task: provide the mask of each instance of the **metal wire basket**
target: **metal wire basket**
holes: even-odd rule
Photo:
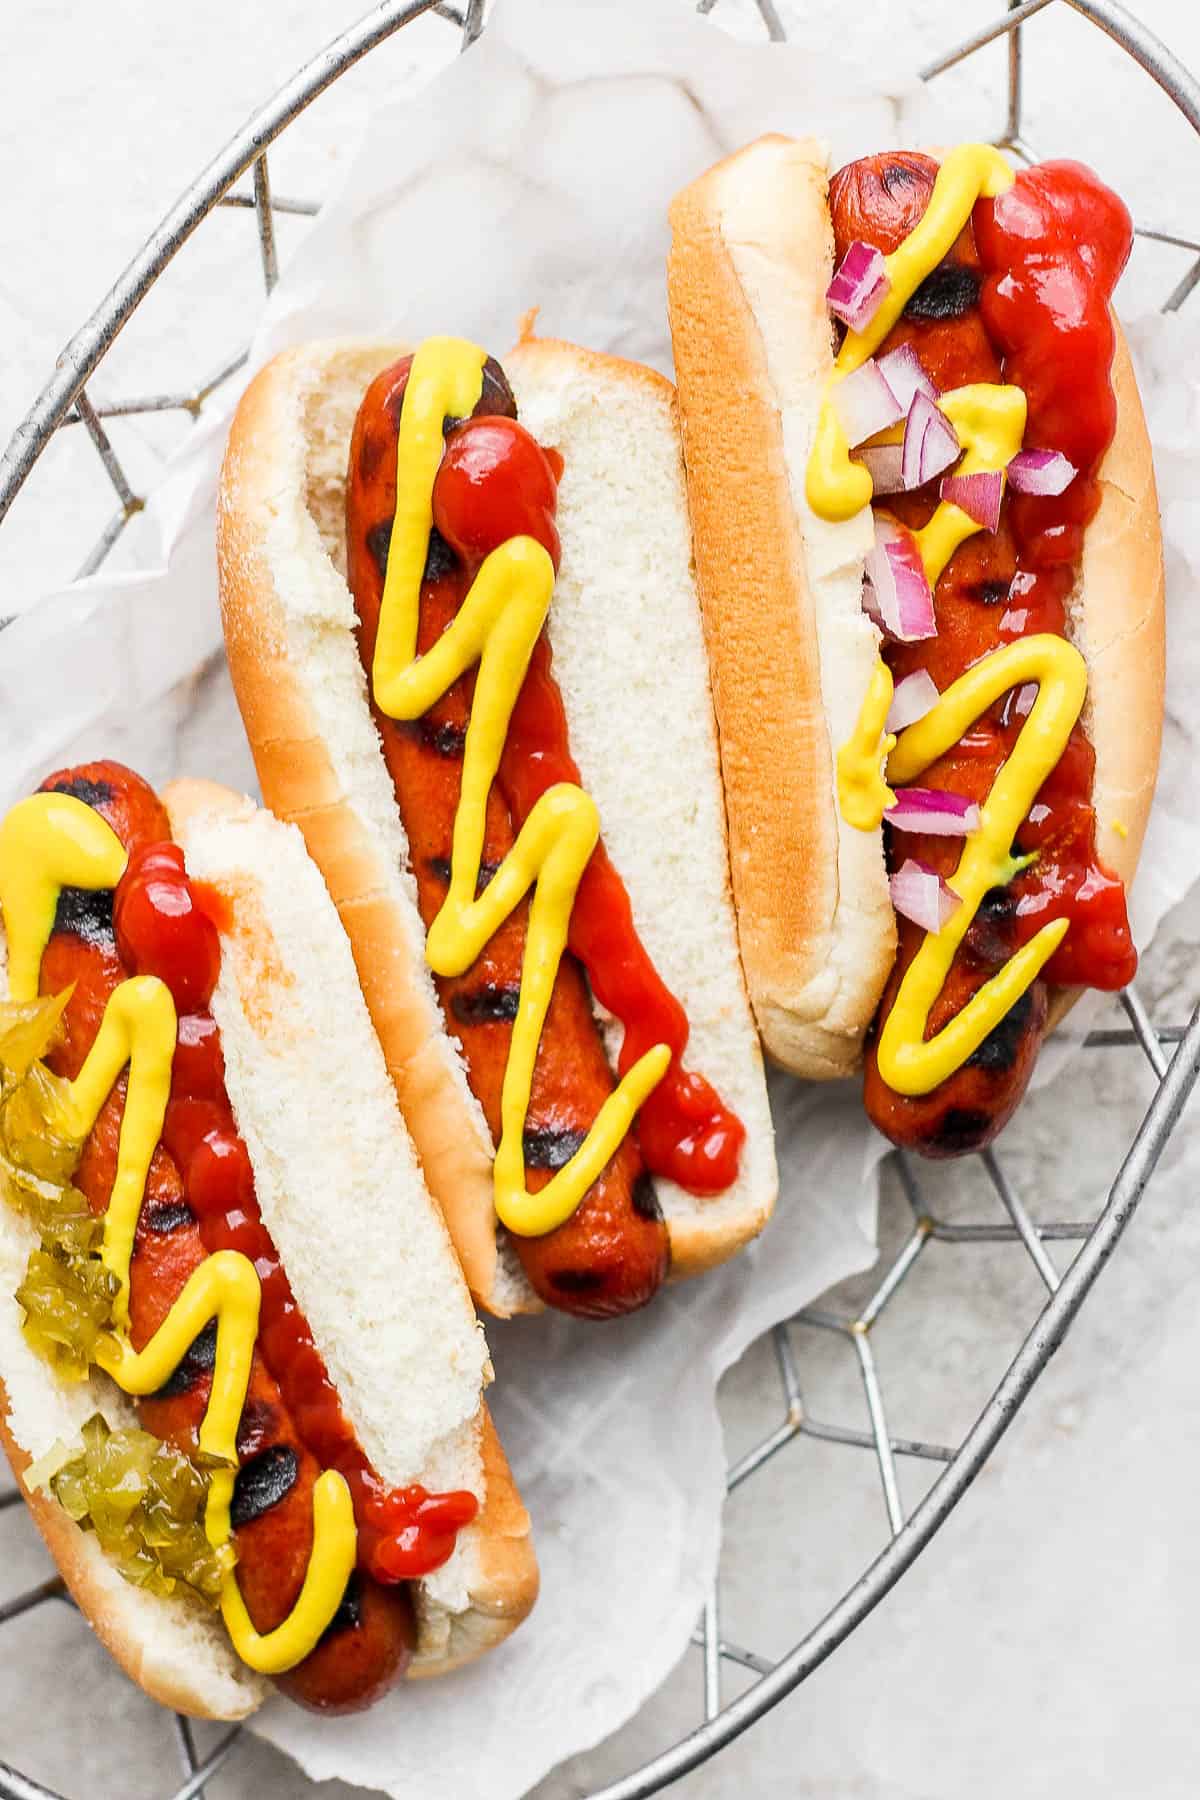
[[[915,1164],[900,1152],[889,1157],[890,1178],[908,1209],[908,1223],[871,1292],[847,1310],[814,1307],[772,1330],[782,1412],[778,1425],[727,1469],[730,1493],[755,1477],[786,1444],[803,1437],[867,1450],[877,1466],[890,1538],[857,1579],[781,1658],[771,1659],[722,1637],[716,1582],[693,1637],[702,1659],[703,1720],[629,1775],[593,1792],[592,1800],[636,1800],[657,1792],[708,1759],[775,1706],[840,1645],[909,1568],[973,1482],[1062,1339],[1124,1231],[1200,1074],[1200,1004],[1185,1026],[1153,1026],[1134,989],[1118,997],[1125,1016],[1086,1038],[1090,1049],[1139,1048],[1154,1075],[1154,1092],[1098,1215],[1036,1223],[997,1154],[989,1150],[977,1159],[995,1201],[993,1220],[951,1223],[929,1197]],[[198,177],[67,346],[50,378],[0,460],[0,522],[54,435],[64,426],[83,425],[116,496],[117,507],[78,573],[95,573],[142,505],[109,438],[105,418],[177,411],[195,416],[245,362],[244,350],[204,379],[148,396],[102,401],[89,398],[88,385],[112,343],[184,243],[219,206],[253,211],[263,278],[269,291],[277,278],[276,215],[316,213],[314,201],[272,198],[266,149],[325,90],[370,51],[424,13],[437,14],[467,47],[484,28],[484,0],[458,5],[425,0],[385,0],[295,75]],[[956,1447],[895,1436],[888,1421],[871,1333],[919,1261],[938,1260],[933,1247],[1021,1245],[1048,1296],[987,1404]],[[925,67],[921,78],[931,81],[999,39],[1007,40],[1007,84],[997,142],[1024,160],[1035,155],[1023,134],[1022,26],[1049,5],[1070,9],[1104,33],[1146,71],[1200,135],[1200,85],[1140,23],[1112,0],[1009,0],[1008,12]],[[836,1336],[857,1364],[869,1426],[817,1420],[804,1407],[794,1327],[815,1327]],[[184,1778],[169,1800],[193,1800],[242,1742],[241,1727],[228,1732],[201,1756],[187,1720],[175,1718]],[[1200,241],[1141,226],[1138,234],[1191,253],[1161,310],[1176,311],[1200,283]],[[0,1607],[0,1625],[65,1598],[62,1581],[51,1575]],[[941,1470],[906,1518],[897,1468],[906,1457]],[[0,1795],[16,1800],[61,1800],[50,1789],[0,1761]],[[768,37],[779,42],[786,34],[772,0],[754,0]],[[1073,1247],[1070,1266],[1061,1274],[1048,1247],[1056,1242]],[[753,1680],[727,1704],[722,1689],[733,1672]],[[20,1503],[16,1490],[0,1493],[0,1509]],[[720,0],[698,0],[700,13],[712,12]],[[234,185],[249,173],[250,193]]]

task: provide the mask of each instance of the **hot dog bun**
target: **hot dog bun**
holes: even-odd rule
[[[663,1181],[656,1188],[670,1230],[673,1274],[687,1275],[722,1261],[760,1229],[772,1209],[777,1183],[761,1059],[741,973],[728,875],[720,779],[704,648],[690,565],[690,542],[672,387],[646,368],[529,337],[502,360],[526,424],[566,458],[557,514],[564,558],[548,625],[573,748],[646,947],[691,1020],[688,1062],[711,1080],[748,1129],[735,1186],[715,1199],[697,1200]],[[304,346],[277,357],[246,390],[233,426],[220,490],[219,545],[223,614],[230,667],[265,796],[275,811],[299,824],[349,933],[364,992],[432,1191],[442,1206],[476,1299],[497,1313],[534,1310],[538,1304],[494,1219],[491,1142],[427,972],[405,838],[368,706],[345,575],[344,510],[347,451],[356,410],[373,376],[403,353],[403,345],[359,341]]]
[[[410,1674],[436,1674],[465,1662],[508,1634],[531,1608],[538,1585],[527,1520],[480,1394],[491,1373],[487,1350],[442,1221],[425,1187],[359,992],[348,944],[299,834],[229,791],[201,782],[177,782],[163,796],[190,871],[229,897],[232,923],[222,939],[221,975],[213,1000],[238,1129],[250,1152],[261,1211],[357,1437],[390,1486],[420,1481],[433,1489],[468,1488],[482,1501],[447,1564],[417,1586],[418,1644]],[[183,1600],[158,1597],[130,1585],[49,1494],[34,1490],[25,1496],[80,1609],[124,1669],[155,1699],[197,1717],[236,1718],[253,1711],[270,1687],[237,1660],[220,1619]],[[24,1219],[0,1205],[0,1372],[4,1394],[0,1435],[18,1477],[59,1439],[70,1444],[85,1419],[98,1409],[113,1426],[135,1423],[133,1407],[103,1375],[79,1386],[63,1384],[25,1341],[15,1299],[32,1239]]]
[[[878,632],[861,611],[862,568],[872,533],[869,510],[838,525],[814,518],[804,494],[805,470],[834,344],[825,299],[833,257],[826,152],[816,141],[771,135],[721,162],[677,196],[672,206],[668,290],[697,568],[717,710],[743,963],[758,1024],[770,1055],[797,1074],[821,1079],[853,1072],[895,956],[896,937],[880,834],[857,831],[841,820],[834,795],[834,752],[850,735],[876,655]],[[1087,533],[1080,580],[1071,610],[1071,635],[1090,663],[1089,701],[1083,720],[1097,752],[1094,793],[1100,857],[1128,884],[1136,867],[1156,778],[1163,706],[1164,614],[1162,549],[1149,439],[1126,345],[1119,332],[1112,379],[1119,406],[1116,436],[1102,467],[1103,502]],[[1060,1017],[1074,996],[1057,990],[1051,1017]]]

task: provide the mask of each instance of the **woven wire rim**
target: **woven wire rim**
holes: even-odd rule
[[[1156,1079],[1156,1089],[1097,1217],[1037,1224],[992,1149],[978,1157],[1005,1217],[994,1223],[956,1224],[939,1219],[924,1197],[914,1160],[897,1150],[888,1156],[911,1210],[912,1228],[866,1302],[851,1316],[814,1306],[771,1329],[785,1412],[779,1425],[727,1470],[727,1492],[734,1492],[799,1435],[866,1449],[876,1460],[891,1539],[855,1583],[783,1658],[774,1660],[721,1637],[718,1575],[692,1640],[702,1651],[704,1719],[695,1729],[629,1775],[593,1792],[590,1800],[643,1800],[698,1766],[756,1722],[817,1668],[887,1594],[943,1523],[982,1468],[1059,1344],[1128,1224],[1200,1074],[1200,1003],[1186,1027],[1154,1027],[1134,988],[1119,996],[1128,1026],[1092,1031],[1088,1048],[1140,1047]],[[455,27],[466,50],[484,29],[484,0],[458,5],[429,0],[384,0],[298,72],[205,169],[159,226],[58,360],[54,373],[0,459],[0,522],[50,439],[62,427],[83,424],[116,495],[119,506],[78,572],[94,574],[145,501],[131,486],[104,427],[104,418],[179,410],[198,417],[207,400],[247,361],[244,349],[192,388],[94,403],[85,387],[113,341],[176,252],[217,205],[254,211],[263,280],[268,293],[279,276],[273,216],[316,213],[317,202],[271,195],[266,148],[312,101],[369,51],[427,12]],[[895,1436],[889,1426],[871,1340],[872,1330],[931,1243],[1021,1243],[1046,1290],[1047,1301],[989,1401],[957,1448]],[[930,81],[1002,37],[1008,39],[1006,112],[996,143],[1028,162],[1038,155],[1023,134],[1023,25],[1052,4],[1071,9],[1111,38],[1149,74],[1200,135],[1200,84],[1148,29],[1112,0],[1009,0],[1009,10],[919,71]],[[797,1323],[837,1333],[857,1362],[871,1430],[817,1420],[805,1409],[790,1325]],[[175,1736],[186,1778],[169,1800],[194,1800],[234,1751],[244,1728],[233,1727],[200,1759],[188,1719],[174,1715]],[[1177,311],[1200,283],[1200,240],[1139,225],[1138,235],[1192,252],[1192,260],[1163,303],[1163,312]],[[906,1519],[899,1489],[897,1457],[942,1465],[942,1472]],[[51,1576],[0,1606],[0,1626],[55,1599],[70,1602],[61,1578]],[[12,1800],[63,1800],[51,1790],[0,1761],[0,1796]],[[726,1662],[758,1677],[737,1699],[723,1705],[722,1672]],[[770,40],[787,38],[773,0],[754,0]],[[1059,1242],[1080,1245],[1061,1275],[1047,1246]],[[14,1489],[0,1496],[0,1511],[21,1501]],[[720,0],[697,0],[699,13],[711,14]],[[234,186],[249,171],[252,192]]]

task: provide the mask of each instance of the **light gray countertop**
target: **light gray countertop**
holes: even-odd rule
[[[974,1490],[892,1597],[787,1704],[676,1790],[702,1800],[812,1796],[814,1800],[1064,1800],[1087,1794],[1192,1800],[1197,1743],[1195,1617],[1200,1581],[1192,1471],[1196,1454],[1200,1137],[1192,1114],[1090,1304]],[[13,11],[0,76],[0,145],[7,174],[0,226],[0,437],[17,422],[68,337],[187,181],[288,73],[361,12],[364,0],[279,0],[257,9],[226,0],[189,10],[121,0],[94,9],[46,0]],[[801,1438],[727,1508],[722,1627],[729,1638],[778,1657],[815,1621],[885,1540],[886,1524],[874,1461],[861,1451]],[[108,1666],[65,1607],[52,1607],[7,1628],[0,1667],[0,1757],[70,1794],[165,1794],[177,1769],[167,1725]],[[893,1431],[954,1444],[986,1398],[1039,1304],[1038,1280],[1019,1247],[934,1248],[875,1334]],[[1197,233],[1200,151],[1145,82],[1112,105],[1113,53],[1053,6],[1028,77],[1034,144],[1093,156],[1115,178],[1127,158],[1134,204],[1155,228]],[[1039,1216],[1084,1216],[1100,1200],[1152,1088],[1148,1071],[1130,1052],[1096,1051],[1063,1082],[1032,1098],[1013,1140],[1012,1166]],[[186,259],[230,259],[208,232],[183,257],[105,364],[98,390],[127,393],[165,385],[180,368],[214,367],[245,327],[258,295],[253,259],[199,317],[186,306]],[[71,572],[108,510],[81,439],[54,445],[0,536],[4,614]],[[324,194],[335,180],[365,106],[437,59],[447,27],[432,19],[403,34],[320,101],[271,158],[276,194]],[[703,1671],[693,1653],[649,1709],[612,1740],[544,1781],[536,1800],[569,1800],[622,1773],[696,1723]],[[1146,964],[1143,993],[1160,1019],[1180,1022],[1197,990],[1200,901],[1171,919]],[[867,1425],[853,1357],[826,1333],[794,1331],[806,1401],[816,1417]],[[731,1459],[779,1421],[775,1357],[764,1342],[727,1376],[721,1394]],[[901,0],[889,13],[929,53],[994,15],[1000,0]],[[276,1751],[251,1743],[208,1788],[213,1797],[316,1793]],[[40,1542],[17,1510],[0,1515],[0,1601],[46,1572]],[[1200,70],[1200,11],[1191,0],[1136,0],[1133,10]],[[132,473],[146,483],[187,424],[173,419],[120,426],[117,441]],[[844,31],[848,11],[832,0],[779,8]],[[893,1250],[907,1225],[903,1199],[890,1192],[880,1229]],[[980,1188],[945,1201],[948,1216],[984,1217],[990,1201]],[[925,1464],[903,1464],[904,1497],[911,1506],[928,1478]],[[230,212],[217,231],[250,234],[250,217]],[[1053,1154],[1058,1183],[1043,1202],[1039,1184]],[[1068,117],[1060,72],[1075,72]],[[303,222],[283,223],[283,255]]]

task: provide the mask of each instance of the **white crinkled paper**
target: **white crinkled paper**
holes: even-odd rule
[[[250,366],[285,344],[329,333],[468,333],[502,356],[528,307],[541,306],[540,329],[670,368],[664,274],[669,196],[715,159],[768,128],[827,135],[834,162],[891,142],[938,141],[939,113],[898,63],[882,17],[875,43],[856,40],[852,63],[799,40],[787,48],[738,45],[667,0],[501,0],[484,40],[415,99],[398,100],[371,118],[362,150],[291,263],[263,318]],[[725,1468],[714,1397],[718,1376],[764,1328],[872,1260],[877,1149],[853,1087],[811,1090],[778,1077],[772,1082],[783,1188],[768,1235],[734,1264],[702,1281],[666,1291],[645,1315],[596,1328],[553,1315],[488,1327],[498,1373],[493,1408],[533,1519],[544,1586],[529,1625],[483,1663],[441,1682],[399,1693],[361,1719],[319,1722],[278,1701],[254,1725],[318,1777],[338,1776],[415,1800],[479,1794],[513,1800],[557,1762],[615,1730],[683,1655],[716,1563]],[[46,597],[0,636],[0,804],[10,804],[55,765],[85,755],[119,755],[156,780],[184,771],[254,788],[253,771],[221,656],[213,545],[214,493],[224,429],[219,420],[199,429],[154,498],[164,564]],[[1190,781],[1197,751],[1189,699],[1200,676],[1200,635],[1185,612],[1200,560],[1200,510],[1194,496],[1200,344],[1194,325],[1148,318],[1131,331],[1157,445],[1175,616],[1162,790],[1136,903],[1141,942],[1200,874],[1200,838]]]

